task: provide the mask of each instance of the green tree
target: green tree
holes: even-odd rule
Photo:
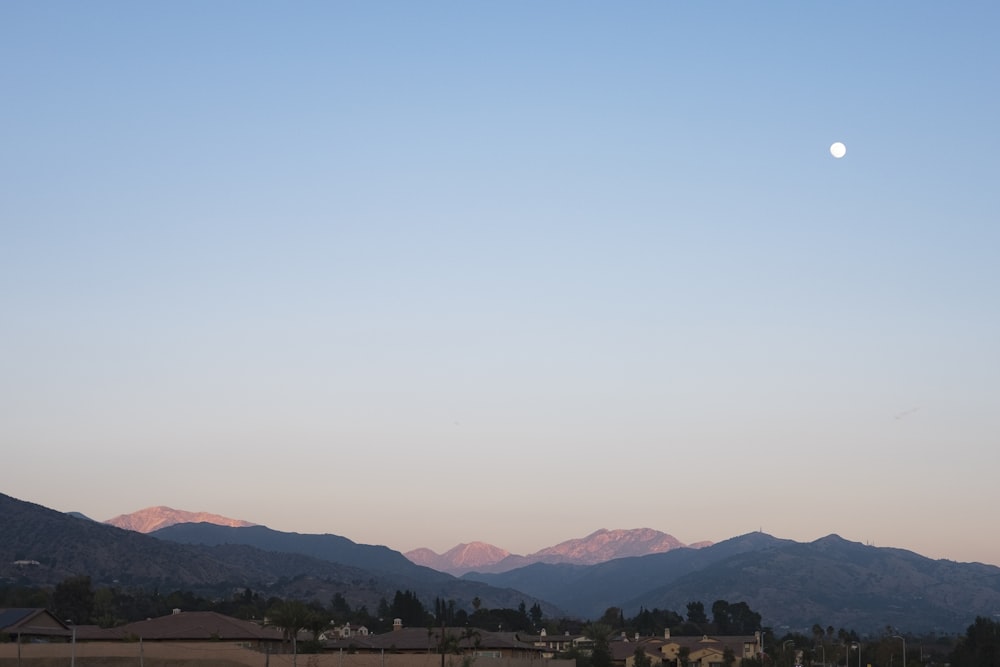
[[[984,617],[977,617],[973,623],[967,629],[965,636],[960,638],[950,656],[950,663],[955,667],[1000,667],[1000,623]]]
[[[687,622],[700,626],[707,625],[708,621],[704,608],[704,604],[699,601],[692,601],[687,604]]]
[[[542,625],[543,613],[540,606],[536,601],[528,612],[534,629],[538,628]]]
[[[270,624],[276,627],[282,631],[284,642],[292,641],[293,665],[296,664],[296,657],[298,652],[297,639],[299,631],[309,626],[312,611],[302,602],[297,600],[292,600],[279,603],[270,610],[268,615]]]
[[[93,619],[101,628],[108,628],[123,624],[127,621],[119,617],[117,613],[117,596],[114,590],[110,588],[105,587],[98,589],[94,594]]]
[[[91,578],[87,576],[75,576],[66,579],[56,585],[52,598],[53,611],[60,620],[69,621],[77,625],[88,624],[92,622],[94,606],[94,592],[91,587]]]
[[[400,618],[405,626],[412,627],[416,627],[423,626],[431,620],[422,604],[416,594],[408,590],[403,592],[397,590],[390,608],[390,614],[392,618]]]
[[[606,609],[606,610],[597,622],[608,626],[612,628],[620,628],[624,626],[624,622],[622,616],[622,612],[621,608],[613,606]]]
[[[331,610],[335,618],[339,619],[349,619],[352,611],[350,605],[342,594],[338,592],[339,593],[335,593],[331,601]]]
[[[610,647],[610,638],[614,628],[604,623],[591,623],[584,627],[584,634],[592,643],[592,648],[590,658],[591,667],[611,667],[612,661],[612,657]]]
[[[638,647],[637,646],[633,654],[633,667],[652,667],[652,661],[642,648]]]

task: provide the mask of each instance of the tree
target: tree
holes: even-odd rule
[[[638,647],[637,646],[633,654],[633,667],[652,667],[652,661],[642,648]]]
[[[293,654],[293,664],[295,664],[297,653],[297,636],[300,630],[309,627],[310,619],[312,612],[303,602],[296,600],[291,600],[278,603],[268,613],[270,624],[280,629],[283,635],[283,642],[291,641]]]
[[[611,667],[612,661],[612,657],[610,649],[610,637],[613,630],[611,626],[603,623],[590,623],[584,629],[584,635],[592,641],[593,645],[590,662],[593,667]]]
[[[694,601],[687,604],[687,621],[690,623],[701,626],[707,625],[708,621],[704,608],[704,604],[699,601]]]
[[[606,610],[599,620],[598,623],[606,625],[612,628],[619,628],[624,626],[624,622],[621,608],[612,606],[606,609]]]
[[[414,627],[422,626],[431,619],[429,619],[423,605],[418,598],[415,593],[408,590],[404,592],[397,590],[395,594],[394,599],[389,611],[392,618],[400,618],[405,626]]]
[[[533,625],[533,627],[537,629],[542,624],[543,614],[542,610],[539,604],[535,602],[529,611],[529,615]]]
[[[713,621],[718,633],[724,635],[749,635],[760,628],[761,620],[760,614],[751,610],[745,601],[731,604],[724,600],[718,600],[712,605]]]
[[[349,618],[352,610],[349,604],[343,595],[339,593],[335,593],[331,601],[331,610],[335,618],[341,619],[345,619]]]
[[[89,624],[92,620],[94,604],[94,592],[91,587],[91,578],[87,576],[74,576],[66,579],[56,585],[52,598],[53,611],[61,620],[70,621],[76,625]]]
[[[977,617],[972,625],[967,628],[966,635],[960,638],[950,657],[950,663],[957,667],[1000,667],[1000,623],[984,617]]]

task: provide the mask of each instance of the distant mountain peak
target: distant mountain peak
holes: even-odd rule
[[[607,530],[602,528],[583,538],[569,540],[534,553],[529,558],[551,562],[555,559],[564,562],[570,562],[578,564],[594,564],[620,558],[660,553],[686,546],[672,535],[648,528]]]
[[[182,523],[209,523],[222,526],[237,527],[248,527],[256,524],[242,520],[230,518],[206,512],[194,512],[179,510],[165,506],[156,506],[139,510],[132,513],[120,515],[103,522],[120,528],[147,534],[166,527]]]
[[[438,554],[429,548],[420,548],[404,554],[408,559],[417,564],[453,574],[460,574],[490,566],[503,560],[511,555],[508,551],[484,542],[475,541],[470,543],[462,543],[457,545],[443,554]]]
[[[438,554],[427,548],[417,549],[403,554],[415,563],[455,575],[476,571],[483,572],[503,572],[538,562],[591,565],[625,557],[642,556],[667,551],[686,546],[671,535],[648,528],[610,530],[602,528],[582,538],[569,540],[525,556],[511,554],[505,550],[482,542],[475,542],[457,545],[443,554]],[[709,546],[711,542],[699,542],[691,548]]]

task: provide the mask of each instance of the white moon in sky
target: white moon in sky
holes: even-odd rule
[[[830,147],[830,152],[833,157],[839,159],[845,156],[847,151],[845,144],[841,142],[834,142]]]

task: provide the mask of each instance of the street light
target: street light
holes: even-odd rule
[[[860,642],[856,643],[853,643],[849,646],[852,648],[856,648],[858,651],[858,667],[861,667],[861,646]]]
[[[891,637],[901,639],[902,643],[903,651],[903,662],[902,667],[906,667],[906,643],[904,637],[900,635],[894,635]]]
[[[76,627],[75,623],[71,620],[67,620],[66,623],[71,626],[72,631],[71,646],[71,667],[75,667],[75,655],[76,633]]]
[[[785,654],[787,645],[789,644],[793,644],[794,646],[794,640],[789,639],[791,640],[787,640],[783,641],[782,646],[782,657]],[[789,661],[790,665],[794,663],[794,656],[793,659]]]

